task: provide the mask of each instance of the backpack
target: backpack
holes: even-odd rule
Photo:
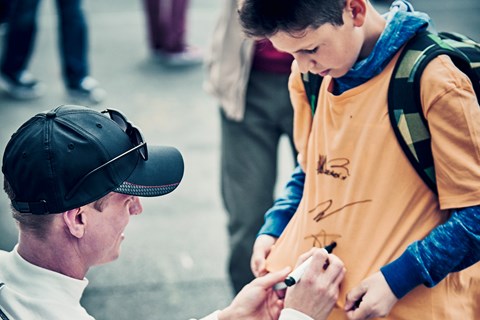
[[[423,114],[420,97],[420,78],[427,64],[438,55],[445,54],[449,56],[457,67],[470,78],[478,101],[480,102],[480,44],[462,34],[442,32],[437,34],[426,31],[421,31],[408,41],[396,64],[389,84],[388,95],[388,111],[391,124],[401,148],[418,174],[430,189],[437,194],[436,180],[431,145],[431,139],[427,121]],[[313,114],[315,113],[322,76],[310,73],[302,74],[302,79]]]

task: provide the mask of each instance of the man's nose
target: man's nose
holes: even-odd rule
[[[135,196],[134,196],[131,203],[129,210],[130,210],[130,215],[139,215],[143,210],[139,197]]]

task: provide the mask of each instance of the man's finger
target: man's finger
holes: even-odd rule
[[[312,248],[298,257],[296,267],[297,267],[313,255],[316,254],[320,254],[322,255],[324,260],[327,260],[328,258],[328,253],[325,249],[321,248],[317,248],[316,247]]]
[[[254,281],[262,287],[264,288],[268,288],[273,287],[276,283],[284,281],[284,280],[289,273],[291,269],[290,267],[285,267],[285,268],[279,271],[269,273],[261,277],[255,279]]]

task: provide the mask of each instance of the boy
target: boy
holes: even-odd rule
[[[426,67],[421,80],[421,99],[424,114],[429,123],[439,193],[438,197],[425,185],[413,169],[397,142],[388,118],[387,93],[390,77],[403,45],[418,31],[428,27],[428,16],[396,9],[383,18],[367,0],[303,0],[299,1],[245,0],[239,11],[242,26],[247,34],[254,37],[267,37],[277,49],[290,53],[295,59],[289,84],[294,111],[294,135],[300,163],[287,187],[287,192],[266,215],[266,220],[254,247],[252,267],[257,275],[293,264],[297,256],[313,246],[322,246],[334,240],[339,244],[334,251],[344,262],[348,272],[342,284],[339,305],[332,313],[332,319],[362,319],[390,315],[390,319],[472,319],[480,317],[480,310],[478,306],[480,265],[473,265],[479,260],[480,220],[479,206],[480,200],[480,109],[470,81],[446,56],[437,57]],[[308,71],[324,77],[313,117],[305,92],[300,74]],[[399,7],[409,8],[409,3],[400,1]]]

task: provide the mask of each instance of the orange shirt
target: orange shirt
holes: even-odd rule
[[[294,266],[298,256],[314,246],[321,247],[335,240],[338,244],[334,251],[344,262],[348,272],[342,284],[338,306],[329,319],[346,319],[343,309],[346,293],[368,276],[401,255],[409,244],[424,237],[434,228],[448,219],[448,209],[472,206],[480,204],[480,110],[475,96],[469,88],[469,80],[455,68],[448,57],[438,57],[428,65],[422,77],[422,105],[430,126],[439,192],[439,199],[432,193],[417,174],[399,146],[390,124],[387,107],[387,91],[394,65],[398,58],[398,53],[383,72],[369,81],[338,96],[331,94],[332,79],[326,76],[320,90],[318,106],[313,120],[298,69],[294,62],[290,83],[291,100],[295,110],[294,134],[296,146],[299,152],[299,161],[306,175],[303,198],[294,216],[278,240],[267,260],[267,267],[271,272],[287,265]],[[453,273],[433,288],[419,286],[398,302],[390,314],[389,319],[480,319],[480,307],[473,308],[480,296],[480,263],[461,272]]]

